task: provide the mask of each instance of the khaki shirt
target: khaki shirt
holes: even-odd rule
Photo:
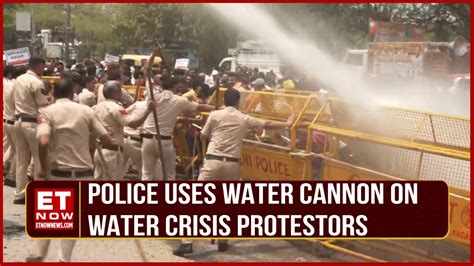
[[[94,112],[96,116],[106,129],[110,135],[114,144],[122,144],[124,137],[124,126],[128,126],[131,121],[131,116],[127,112],[125,108],[119,103],[115,101],[110,99],[106,99],[105,101],[100,102],[93,107]]]
[[[126,89],[122,88],[121,87],[122,92],[121,99],[121,103],[126,106],[133,104],[134,100],[134,99]],[[99,103],[107,100],[103,94],[103,89],[104,85],[102,84],[98,87],[97,92],[97,102]]]
[[[179,114],[183,112],[193,112],[197,110],[198,104],[193,102],[188,101],[186,98],[173,94],[173,92],[166,90],[158,94],[154,95],[155,99],[156,106],[156,110],[158,118],[160,133],[163,136],[172,136],[175,125]],[[152,113],[151,112],[144,122],[142,131],[143,133],[156,134],[155,121]],[[139,116],[142,115],[147,110],[142,108],[135,113]]]
[[[147,101],[137,101],[126,109],[127,113],[132,116],[136,111],[144,109],[147,109],[148,107]],[[142,128],[141,126],[135,129],[129,127],[125,127],[124,130],[125,133],[132,136],[139,136],[141,132]]]
[[[14,96],[15,106],[15,115],[24,114],[30,115],[36,117],[38,114],[38,109],[43,106],[47,105],[48,103],[47,97],[40,91],[44,89],[44,83],[35,73],[29,70],[24,74],[19,76],[15,81],[13,85]]]
[[[93,169],[94,165],[91,156],[89,146],[89,140],[91,133],[96,138],[100,137],[108,133],[95,116],[93,110],[89,107],[74,102],[66,98],[60,98],[55,101],[55,103],[39,110],[37,137],[46,134],[51,135],[50,154],[51,169],[64,170],[80,170]]]
[[[207,121],[200,133],[211,139],[207,150],[207,154],[237,158],[240,158],[241,151],[243,140],[248,129],[262,129],[265,123],[264,121],[245,114],[233,107],[226,107],[222,110],[220,110],[211,112]]]
[[[15,114],[15,106],[13,88],[13,81],[4,78],[3,81],[3,104],[4,102],[3,111],[3,118],[9,120],[15,120],[14,116]]]
[[[83,89],[79,95],[78,96],[78,102],[81,104],[86,105],[90,107],[94,106],[97,103],[95,94],[87,89],[88,88],[83,88]]]

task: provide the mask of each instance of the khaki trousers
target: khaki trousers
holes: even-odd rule
[[[9,124],[4,123],[3,126],[3,163],[4,167],[9,163],[10,165],[9,172],[7,176],[8,179],[12,181],[16,179],[15,175],[16,169],[16,161],[17,161],[16,157],[14,137],[14,126]]]
[[[75,246],[76,240],[74,239],[62,239],[64,240],[60,240],[59,257],[60,261],[66,262],[70,262],[74,246]],[[47,254],[49,249],[49,247],[51,240],[47,239],[41,239],[36,241],[38,251],[38,255],[44,258]],[[87,178],[73,178],[55,177],[57,176],[50,175],[47,180],[60,180],[64,181],[79,180],[90,180],[91,177]]]
[[[129,139],[130,138],[124,138],[123,150],[123,157],[124,173],[125,175],[130,166],[130,164],[132,164],[137,168],[135,169],[139,172],[139,176],[141,179],[142,173],[142,162],[141,143],[137,141]]]
[[[16,152],[17,159],[16,170],[16,185],[15,198],[19,199],[24,198],[25,189],[28,181],[27,177],[27,173],[28,167],[32,158],[35,166],[33,178],[37,180],[40,166],[38,151],[38,145],[36,136],[36,132],[37,124],[29,122],[22,122],[21,119],[16,121],[14,125],[14,129]]]
[[[218,160],[211,160],[205,159],[199,175],[198,180],[205,181],[210,181],[221,180],[226,181],[235,180],[239,180],[240,176],[240,166],[239,162],[226,162]]]
[[[74,246],[75,246],[76,240],[74,239],[63,239],[65,240],[60,240],[59,257],[60,261],[65,262],[70,262]],[[47,254],[49,249],[49,247],[51,240],[47,239],[39,239],[41,240],[36,240],[37,242],[38,255],[44,258]]]
[[[158,143],[156,139],[152,138],[143,138],[142,148],[141,148],[143,164],[142,173],[142,181],[157,180],[163,180],[162,170],[162,166],[159,159]],[[167,175],[167,180],[175,180],[176,176],[176,154],[172,140],[161,140],[162,147],[164,159],[164,165]]]
[[[4,165],[8,163],[12,158],[12,146],[8,139],[7,134],[8,127],[12,125],[6,124],[4,122],[3,127],[3,163]]]
[[[94,174],[94,180],[107,180],[109,177],[113,180],[123,180],[123,153],[120,151],[116,151],[105,149],[101,149],[103,156],[105,160],[105,169],[103,163],[100,158],[97,150],[95,151],[94,156],[95,169]]]
[[[217,160],[209,160],[205,159],[198,178],[199,181],[211,181],[222,180],[226,181],[239,180],[240,177],[239,172],[240,163],[236,162],[225,162]],[[188,239],[182,239],[181,242],[183,244],[191,244],[194,242]],[[222,239],[217,242],[228,242],[228,240]]]

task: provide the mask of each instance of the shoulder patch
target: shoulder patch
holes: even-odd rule
[[[119,111],[121,115],[128,115],[127,111],[124,109],[120,109]]]

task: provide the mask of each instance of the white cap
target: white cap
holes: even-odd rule
[[[213,70],[211,73],[212,76],[217,75],[218,75],[218,71],[217,70]]]

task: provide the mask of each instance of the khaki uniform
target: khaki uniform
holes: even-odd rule
[[[198,180],[239,180],[239,162],[243,140],[248,129],[263,129],[265,122],[261,120],[242,113],[234,107],[226,107],[222,110],[211,112],[209,117],[201,133],[211,139],[209,143],[203,167],[201,168]],[[215,157],[213,159],[208,157]]]
[[[3,111],[3,165],[10,163],[10,168],[8,173],[7,178],[11,180],[15,180],[16,157],[15,154],[15,146],[13,128],[15,117],[14,118],[15,111],[15,107],[13,91],[13,81],[3,78],[3,104],[4,102]]]
[[[128,91],[123,88],[120,89],[122,90],[121,103],[125,106],[129,106],[134,103],[134,98],[128,92]],[[108,100],[104,97],[103,93],[103,89],[104,85],[102,84],[98,87],[97,92],[97,101],[98,103]]]
[[[123,163],[123,153],[124,131],[124,126],[128,126],[131,120],[131,116],[127,112],[121,104],[113,100],[107,99],[107,100],[100,102],[96,105],[93,108],[95,115],[104,126],[111,137],[113,145],[110,147],[102,147],[102,153],[105,160],[105,170],[104,167],[99,156],[98,151],[95,152],[94,157],[95,164],[96,166],[94,174],[94,179],[105,179],[109,178],[116,179],[122,179],[124,174]],[[108,177],[104,171],[108,171]]]
[[[10,163],[12,162],[13,157],[14,153],[13,153],[11,144],[8,139],[6,131],[7,131],[5,122],[4,120],[3,131],[3,164],[4,170],[6,169],[5,167]]]
[[[179,114],[183,112],[193,112],[197,110],[198,104],[190,102],[186,98],[173,94],[171,91],[165,90],[159,94],[155,95],[156,110],[158,118],[160,133],[162,137],[161,143],[163,152],[164,165],[159,167],[165,167],[168,180],[175,180],[176,172],[176,154],[173,143],[172,137],[174,128]],[[156,169],[159,164],[159,155],[158,144],[156,138],[156,129],[152,112],[146,119],[143,125],[142,132],[143,141],[141,150],[143,159],[142,180],[153,180],[162,179],[162,169]],[[143,114],[147,110],[141,109],[136,115]]]
[[[54,104],[42,109],[38,118],[38,122],[37,137],[46,134],[50,135],[49,157],[50,170],[47,176],[47,180],[65,180],[92,179],[93,171],[93,164],[89,149],[89,139],[92,135],[95,139],[108,133],[98,120],[94,114],[92,109],[74,102],[66,98],[57,99]],[[66,262],[70,262],[75,240],[61,240],[60,249],[60,260]],[[43,257],[47,255],[50,240],[38,240],[39,255]]]
[[[44,84],[35,73],[30,70],[18,77],[13,84],[13,90],[15,106],[15,115],[17,118],[14,125],[14,129],[16,152],[17,157],[16,174],[16,187],[15,198],[19,199],[24,198],[24,192],[27,182],[27,169],[32,157],[35,166],[34,175],[35,180],[38,176],[39,170],[38,146],[36,138],[37,117],[39,108],[48,104],[48,99],[42,94],[41,90],[44,89]]]
[[[78,96],[78,101],[79,103],[87,106],[92,107],[97,104],[97,102],[95,94],[87,89],[88,88],[84,88]]]
[[[140,177],[142,176],[141,171],[142,173],[142,160],[141,149],[142,141],[140,135],[141,131],[141,127],[134,129],[129,127],[125,127],[124,130],[125,135],[123,147],[124,149],[123,155],[124,171],[127,171],[129,168],[132,162],[138,172]],[[134,112],[140,109],[147,109],[147,102],[143,101],[137,101],[126,109],[127,113],[133,116]]]
[[[203,166],[200,170],[198,180],[202,181],[206,181],[227,180],[225,181],[238,180],[240,177],[239,164],[243,140],[248,129],[263,129],[265,122],[261,120],[242,113],[234,107],[225,107],[224,109],[211,112],[207,121],[202,130],[202,134],[210,139]],[[184,244],[191,244],[192,240],[184,239],[180,242]],[[219,240],[219,242],[225,242],[228,240]]]

